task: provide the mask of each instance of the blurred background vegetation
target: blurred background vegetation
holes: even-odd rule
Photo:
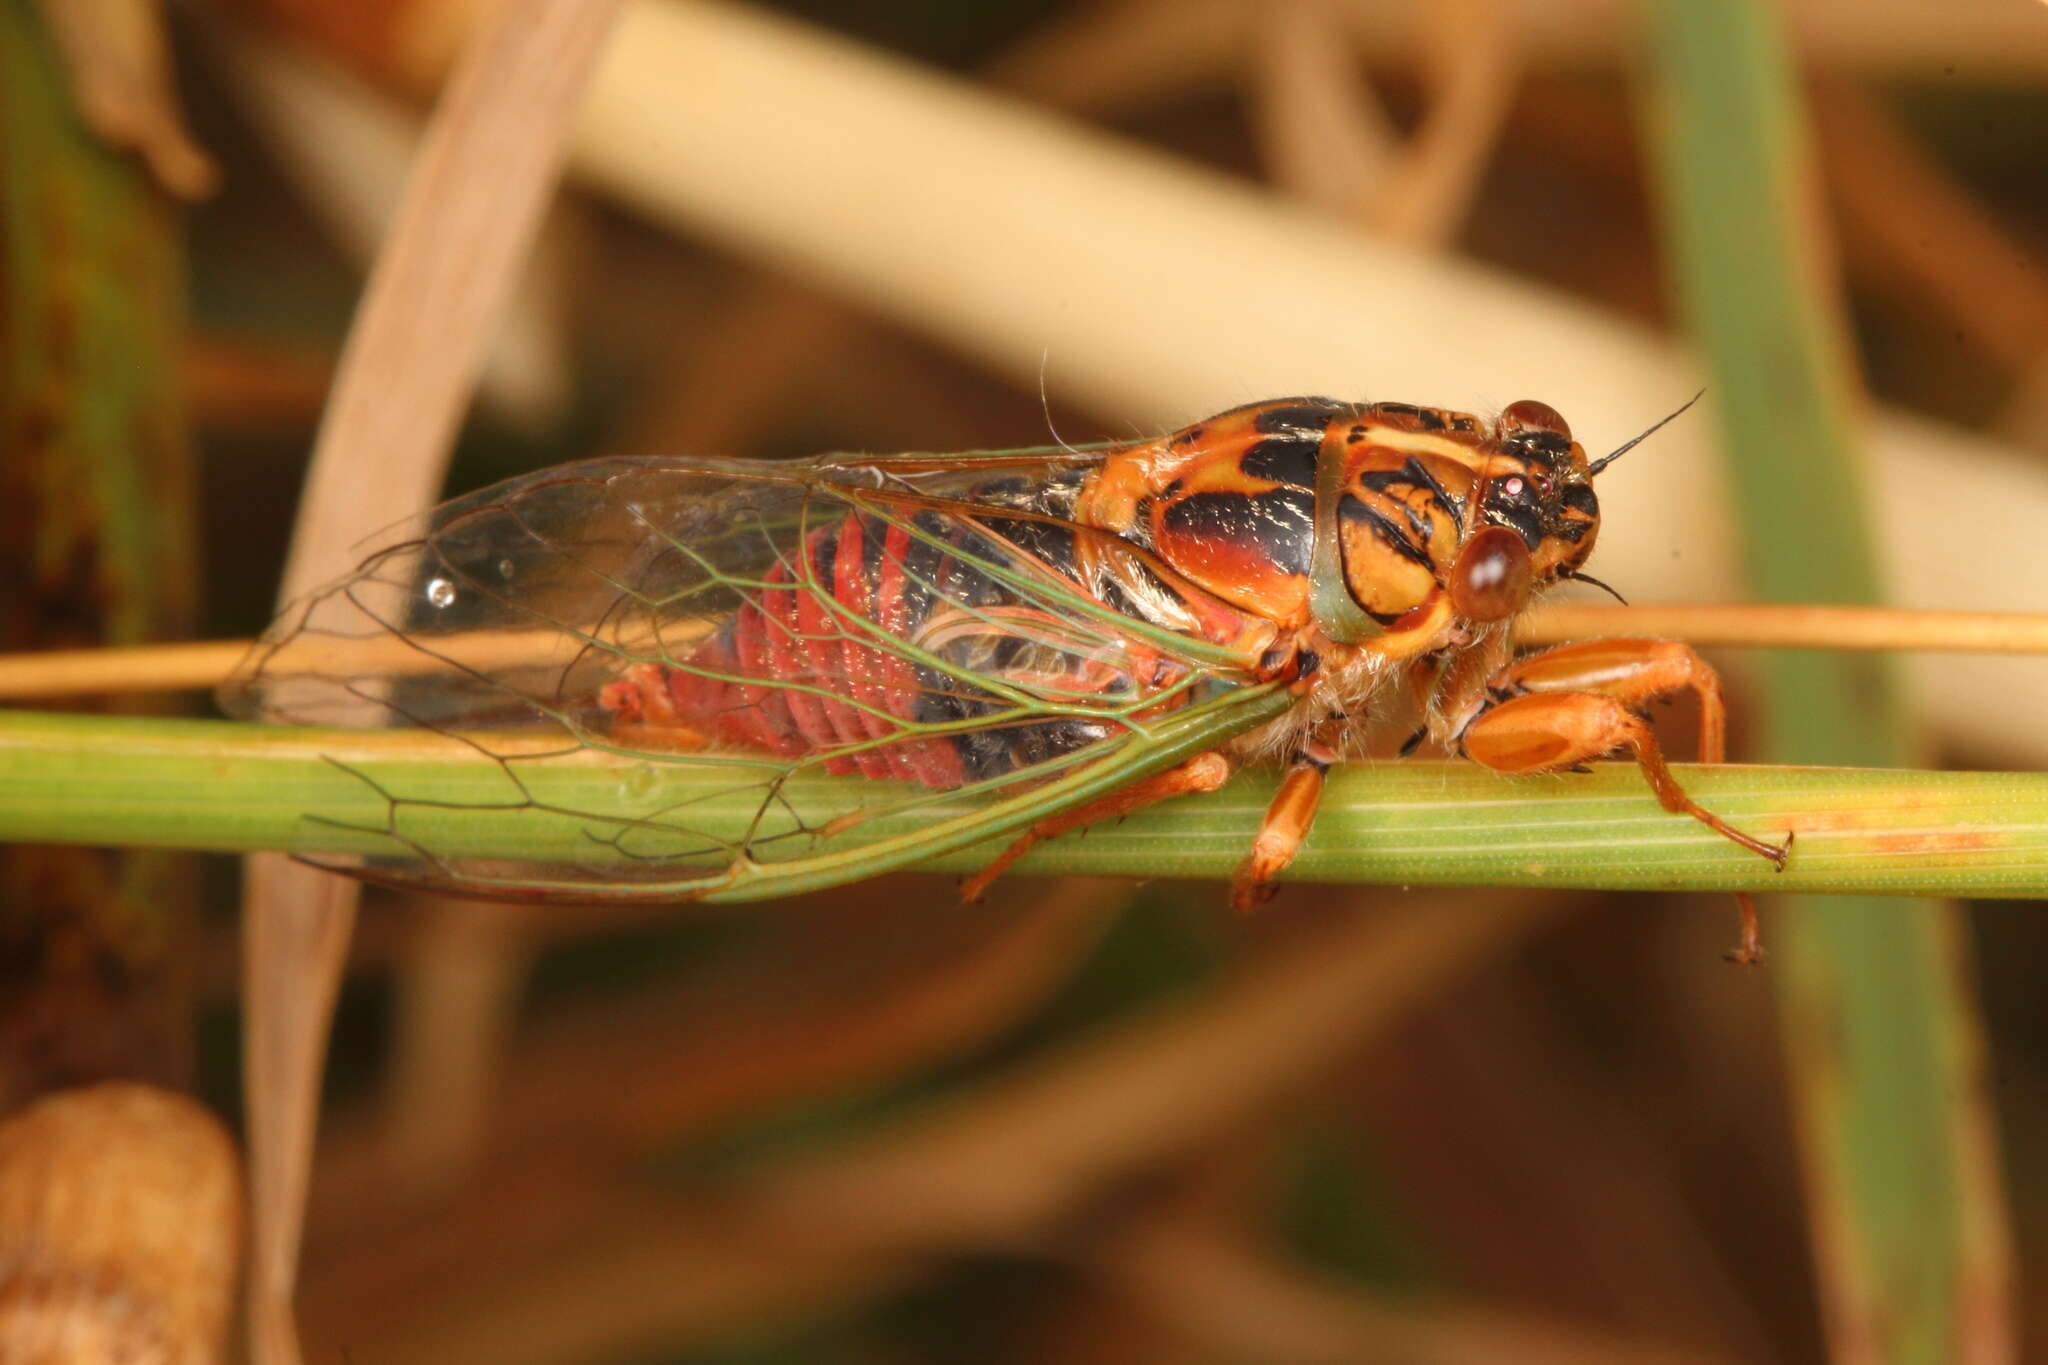
[[[1724,969],[1729,909],[1719,898],[1295,888],[1255,918],[1232,917],[1215,886],[1015,880],[971,910],[938,878],[907,876],[735,912],[474,907],[372,891],[348,952],[307,1214],[298,1305],[309,1361],[2000,1361],[2048,1339],[2048,1023],[2037,987],[2048,931],[2027,905],[1773,907],[1774,965]],[[2048,471],[2048,6],[2021,0],[1644,0],[1639,4],[1497,0],[797,0],[756,7],[659,0],[627,7],[629,58],[600,66],[569,168],[458,438],[447,493],[594,453],[981,449],[1131,434],[1288,391],[1488,409],[1541,396],[1606,449],[1709,384],[1713,409],[1615,467],[1597,572],[1637,600],[1855,600],[2039,610]],[[158,15],[147,3],[0,0],[0,646],[12,650],[255,634],[271,613],[309,451],[367,270],[438,87],[484,0],[233,0]],[[234,863],[8,848],[0,873],[0,1109],[110,1076],[191,1090],[231,1124],[262,1100],[240,1086]],[[2048,744],[2048,670],[2031,661],[1917,659],[1904,678],[1795,652],[1727,654],[1738,757],[2038,769]]]

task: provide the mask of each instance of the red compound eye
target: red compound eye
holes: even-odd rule
[[[1552,433],[1568,441],[1572,438],[1569,426],[1554,408],[1538,400],[1518,400],[1502,411],[1499,424],[1503,437],[1519,431],[1540,431]]]
[[[1488,623],[1504,620],[1521,610],[1528,601],[1534,581],[1528,548],[1519,535],[1497,526],[1482,529],[1462,548],[1449,578],[1453,607],[1464,619]]]

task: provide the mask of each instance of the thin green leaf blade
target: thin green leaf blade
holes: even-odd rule
[[[1830,1337],[1839,1360],[1902,1362],[2009,1359],[2011,1352],[2003,1225],[1960,921],[1948,908],[1856,898],[1802,903],[1775,917],[1782,1020]],[[1662,172],[1685,308],[1709,360],[1729,467],[1739,494],[1750,582],[1766,601],[1876,602],[1876,561],[1856,477],[1853,371],[1816,248],[1813,180],[1780,10],[1759,0],[1662,0],[1654,6]],[[1779,652],[1766,657],[1768,754],[1779,761],[1889,765],[1909,758],[1909,727],[1889,668],[1874,658]]]

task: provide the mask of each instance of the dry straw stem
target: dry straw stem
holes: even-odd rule
[[[1004,63],[1003,72],[1063,105],[1123,110],[1230,81],[1272,7],[1268,0],[1106,0],[1077,8],[1024,42]],[[1975,78],[2028,81],[2048,72],[2037,15],[2004,0],[1889,0],[1881,6],[1862,0],[1786,0],[1804,55],[1833,70],[1880,77],[1927,77],[1953,65]],[[1613,0],[1513,0],[1505,8],[1514,40],[1527,64],[1557,71],[1611,70],[1642,51],[1640,6]],[[1388,64],[1413,65],[1426,44],[1421,34],[1428,8],[1408,0],[1342,0],[1368,56]]]
[[[868,1139],[774,1167],[715,1203],[656,1203],[637,1192],[594,1211],[583,1233],[556,1239],[572,1251],[526,1256],[509,1265],[467,1264],[461,1291],[419,1305],[416,1313],[347,1315],[361,1303],[322,1308],[322,1321],[352,1324],[356,1347],[395,1365],[463,1358],[513,1365],[610,1356],[677,1346],[775,1311],[785,1315],[895,1288],[932,1254],[1042,1244],[1059,1221],[1119,1179],[1202,1145],[1247,1122],[1466,974],[1479,969],[1569,908],[1555,895],[1433,898],[1430,908],[1339,914],[1262,956],[1218,988],[1174,1002],[940,1104]]]
[[[1486,169],[1517,88],[1522,56],[1510,18],[1509,0],[1444,0],[1423,8],[1423,67],[1432,88],[1431,102],[1423,122],[1385,184],[1361,195],[1365,224],[1387,241],[1441,248],[1452,239],[1464,219]]]
[[[1645,636],[1683,640],[1701,646],[1936,653],[2048,654],[2048,616],[2015,612],[1936,612],[1899,608],[1732,604],[1722,605],[1616,606],[1560,603],[1538,609],[1515,628],[1518,643],[1533,645],[1615,636]]]
[[[564,132],[617,7],[616,0],[516,0],[474,33],[425,139],[412,179],[348,340],[313,458],[281,596],[287,601],[349,567],[359,536],[427,507],[440,490],[447,450],[473,389],[490,330],[500,315],[556,181]],[[245,901],[245,998],[250,1023],[244,1078],[250,1101],[255,1228],[249,1315],[252,1352],[261,1365],[291,1365],[299,1359],[290,1307],[326,1031],[353,921],[355,888],[267,854],[251,859]]]
[[[1702,646],[1826,649],[1934,653],[2048,654],[2048,615],[2008,612],[1955,612],[1863,607],[1728,605],[1615,606],[1559,603],[1534,609],[1516,628],[1517,642],[1534,645],[1612,636],[1646,636],[1680,639]],[[217,686],[251,646],[250,641],[212,641],[180,644],[0,655],[0,702],[211,688]],[[435,657],[392,637],[334,643],[328,672],[409,676],[441,666]],[[560,645],[559,631],[499,632],[488,643],[461,637],[464,660],[513,664]],[[671,631],[670,641],[688,637]]]
[[[217,63],[294,184],[349,256],[367,268],[399,207],[422,132],[422,121],[410,106],[308,50],[248,32],[229,35],[216,47]],[[566,408],[571,367],[565,331],[569,281],[561,234],[544,234],[519,272],[519,283],[491,337],[481,383],[481,398],[502,414],[533,425],[551,420]]]
[[[69,697],[209,689],[217,685],[248,650],[250,641],[207,641],[117,649],[56,650],[0,656],[0,701],[51,700]]]
[[[1356,214],[1362,210],[1361,195],[1367,187],[1384,182],[1399,153],[1398,134],[1375,92],[1364,80],[1344,26],[1340,0],[1282,0],[1263,21],[1242,34],[1249,50],[1241,50],[1252,104],[1247,117],[1259,137],[1262,164],[1275,187],[1335,215]],[[1033,71],[1031,76],[1045,84],[1044,72]],[[1155,55],[1147,65],[1171,59]],[[1026,89],[1012,76],[1013,88]]]
[[[1422,35],[1423,59],[1433,96],[1422,125],[1405,146],[1398,146],[1389,118],[1361,74],[1343,0],[1290,0],[1275,8],[1245,35],[1253,45],[1252,77],[1266,165],[1276,186],[1325,211],[1354,219],[1384,240],[1441,250],[1462,221],[1514,94],[1519,57],[1507,21],[1506,0],[1447,0],[1428,8]]]
[[[625,13],[576,137],[576,164],[586,178],[663,222],[782,266],[963,347],[1034,387],[1049,352],[1048,387],[1155,431],[1239,400],[1317,391],[1487,407],[1539,395],[1567,414],[1590,445],[1614,446],[1697,389],[1697,376],[1669,341],[1566,298],[1467,264],[1390,249],[1247,185],[789,21],[713,0],[641,4]],[[2031,608],[2038,526],[2048,522],[2048,469],[1993,444],[1926,421],[1891,413],[1873,423],[1875,509],[1897,599],[1917,607],[1967,602],[1998,611]],[[1704,420],[1676,423],[1601,478],[1607,518],[1595,569],[1633,595],[1686,601],[1735,595],[1732,516]],[[1985,657],[1918,669],[1926,710],[1950,735],[2033,762],[2048,762],[2048,676]],[[1946,45],[1987,18],[1943,6]],[[1871,35],[1898,31],[1891,15],[1857,21]]]
[[[232,1142],[212,1115],[187,1098],[137,1084],[109,1084],[48,1095],[0,1123],[0,1359],[11,1365],[117,1365],[145,1361],[168,1365],[209,1365],[220,1360],[236,1281],[242,1212],[239,1168]]]

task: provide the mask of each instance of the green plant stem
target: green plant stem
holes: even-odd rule
[[[1686,817],[1661,811],[1629,764],[1601,764],[1593,773],[1510,780],[1458,763],[1407,760],[1349,765],[1333,773],[1317,829],[1289,877],[1298,882],[1515,885],[1630,889],[1886,891],[2016,897],[2048,895],[2048,775],[1728,766],[1676,769],[1692,791],[1739,824],[1773,837],[1797,830],[1797,854],[1782,875]],[[151,721],[0,712],[0,839],[239,852],[284,848],[311,855],[391,851],[387,841],[357,831],[383,829],[392,809],[383,792],[402,796],[405,833],[447,854],[555,859],[595,875],[649,870],[590,838],[588,816],[558,814],[547,806],[621,815],[688,800],[693,823],[739,830],[759,801],[701,773],[591,755],[516,765],[536,805],[522,806],[502,767],[449,740],[406,733],[306,731],[199,721]],[[1226,878],[1243,854],[1274,787],[1274,774],[1249,770],[1216,795],[1182,798],[1036,849],[1019,872]],[[864,780],[813,778],[820,801],[854,810],[875,788]],[[986,846],[932,860],[930,871],[968,872],[990,856]],[[919,824],[942,820],[950,808],[918,807]]]
[[[1863,1362],[2005,1361],[2012,1353],[2004,1217],[1961,924],[1953,909],[1898,901],[1842,899],[1800,905],[1778,923],[1781,1032],[1805,1173],[1824,1318],[1836,1360]],[[1771,601],[1876,602],[1879,576],[1856,472],[1858,432],[1853,361],[1834,298],[1801,103],[1779,6],[1762,0],[1660,0],[1654,7],[1663,185],[1686,313],[1709,361],[1727,465],[1739,497],[1748,578],[1759,598]],[[1764,753],[1779,762],[1890,765],[1913,761],[1914,737],[1885,659],[1784,651],[1765,659]]]

